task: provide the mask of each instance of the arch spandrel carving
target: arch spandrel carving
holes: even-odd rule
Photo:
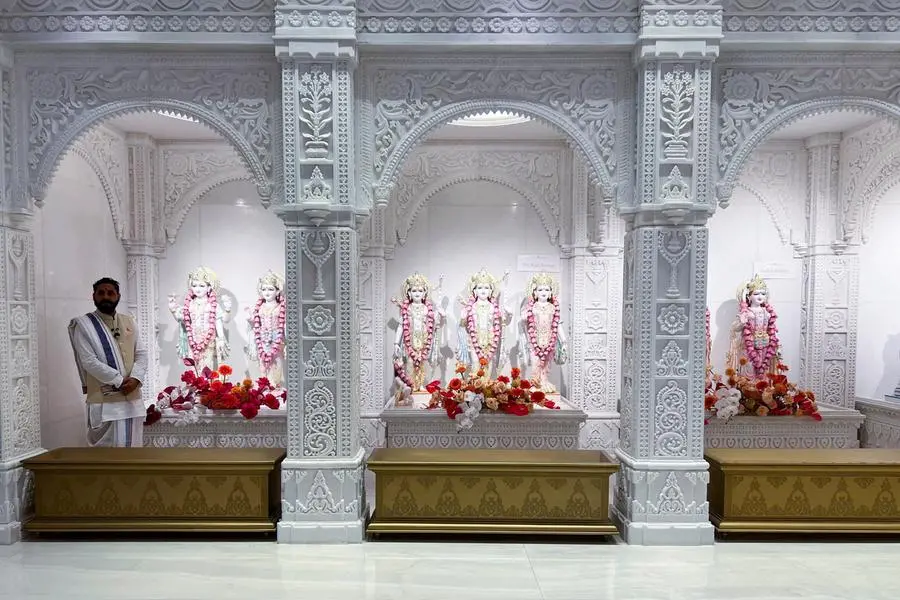
[[[799,120],[815,115],[844,110],[848,110],[882,116],[900,118],[900,69],[881,55],[849,54],[804,54],[806,55],[736,56],[725,59],[719,71],[718,168],[720,179],[717,185],[717,195],[720,203],[727,204],[743,168],[753,151],[775,131]]]
[[[265,203],[273,194],[272,176],[279,171],[275,163],[280,157],[272,130],[277,78],[274,59],[257,55],[176,57],[157,54],[77,55],[60,59],[60,55],[28,54],[17,64],[18,80],[24,82],[24,91],[19,97],[20,109],[32,125],[22,134],[21,146],[25,148],[22,168],[28,173],[31,197],[40,202],[62,157],[70,146],[90,127],[111,117],[134,112],[166,110],[196,118],[223,136],[235,149],[250,173]]]
[[[390,205],[398,241],[403,244],[421,211],[436,194],[458,183],[481,181],[496,183],[512,190],[527,200],[537,214],[552,244],[558,243],[562,224],[561,171],[569,151],[561,146],[536,147],[520,150],[511,145],[492,145],[488,146],[445,144],[430,144],[418,148],[402,166],[400,176]]]
[[[95,126],[73,144],[71,150],[87,164],[98,178],[108,204],[116,234],[119,239],[124,239],[128,216],[121,213],[126,206],[125,197],[126,182],[125,145],[124,138],[107,127]]]
[[[574,57],[562,61],[546,59],[539,61],[516,58],[449,59],[445,57],[428,57],[398,62],[379,58],[363,60],[362,150],[361,155],[363,184],[377,190],[384,189],[398,178],[400,167],[413,149],[437,128],[459,117],[495,110],[502,110],[535,118],[565,135],[573,149],[588,163],[591,180],[600,184],[611,198],[620,171],[628,172],[628,166],[617,165],[622,154],[615,144],[631,144],[619,131],[624,120],[618,115],[617,102],[627,90],[629,63],[624,57],[605,59]]]

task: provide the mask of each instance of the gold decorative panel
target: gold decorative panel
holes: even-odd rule
[[[420,533],[449,532],[482,533],[613,534],[617,532],[609,519],[609,478],[618,468],[600,451],[562,451],[393,448],[375,450],[367,465],[376,475],[376,510],[368,528],[369,533]]]
[[[25,461],[24,466],[35,474],[35,516],[25,526],[28,531],[168,531],[183,530],[224,531],[273,531],[280,513],[280,464],[286,454],[280,449],[94,448],[61,448]]]
[[[709,498],[711,519],[721,532],[794,532],[900,533],[900,450],[868,449],[826,450],[749,450],[708,450],[706,457],[710,464]]]

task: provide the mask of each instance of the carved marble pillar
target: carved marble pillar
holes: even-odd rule
[[[807,197],[805,206],[806,228],[806,243],[796,249],[802,260],[801,337],[801,383],[815,393],[819,402],[851,409],[855,407],[855,357],[857,329],[859,261],[855,247],[841,241],[839,217],[843,213],[840,189],[840,134],[829,133],[816,136],[806,140],[808,167]]]
[[[159,261],[165,254],[165,245],[162,203],[156,183],[156,146],[153,139],[143,134],[130,134],[126,137],[128,173],[127,213],[129,220],[125,227],[123,244],[126,251],[127,269],[127,310],[134,315],[148,350],[149,355],[147,379],[142,388],[142,398],[146,406],[155,402],[160,387],[159,374],[160,349],[158,339],[159,317]]]
[[[636,53],[638,76],[638,144],[636,194],[632,204],[621,209],[626,221],[623,316],[621,431],[617,453],[622,467],[617,477],[613,514],[627,543],[650,545],[700,545],[714,542],[706,497],[708,466],[704,459],[704,417],[705,325],[708,234],[705,223],[713,209],[710,176],[711,69],[721,35],[721,8],[679,5],[677,15],[666,5],[643,3],[641,7],[642,24]]]
[[[360,399],[361,418],[360,427],[361,444],[367,451],[384,445],[384,426],[379,417],[386,400],[386,362],[385,347],[386,315],[385,308],[386,292],[385,288],[386,262],[392,255],[393,248],[385,243],[385,208],[375,208],[360,232],[359,292]]]
[[[15,178],[17,157],[14,92],[15,86],[11,51],[0,45],[0,248],[2,252],[0,263],[0,544],[11,544],[20,540],[21,526],[31,508],[31,476],[21,466],[21,460],[42,452],[40,434],[40,406],[39,395],[34,242],[31,230],[30,210]]]
[[[580,447],[602,449],[612,452],[618,444],[619,432],[618,406],[620,385],[619,358],[621,351],[622,253],[621,232],[616,231],[617,216],[609,220],[610,213],[614,211],[609,203],[604,203],[599,186],[589,186],[586,165],[577,159],[572,168],[572,186],[571,247],[567,251],[572,288],[571,323],[571,359],[568,365],[570,386],[569,399],[588,414],[588,420],[581,432]]]
[[[276,209],[286,224],[287,377],[288,455],[282,466],[282,519],[278,526],[279,543],[335,543],[362,542],[366,506],[364,488],[364,454],[359,442],[360,383],[359,344],[357,213],[355,204],[354,141],[355,4],[343,0],[315,4],[285,0],[276,7],[276,54],[282,65],[283,202]]]

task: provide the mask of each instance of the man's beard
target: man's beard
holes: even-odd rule
[[[95,303],[96,308],[101,312],[105,314],[111,315],[115,314],[115,310],[118,304],[118,301],[114,302],[109,300],[102,300]]]

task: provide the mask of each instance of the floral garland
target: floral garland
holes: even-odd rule
[[[554,296],[550,301],[554,307],[551,329],[551,336],[546,347],[538,344],[537,335],[537,329],[533,311],[533,307],[535,303],[533,298],[529,299],[526,312],[527,332],[529,343],[534,353],[540,361],[542,367],[550,361],[550,356],[555,349],[558,335],[558,329],[560,318],[560,308],[557,300]]]
[[[188,343],[193,355],[193,359],[199,359],[210,344],[216,338],[217,296],[215,291],[211,290],[208,294],[208,327],[205,338],[199,342],[195,340],[192,320],[190,312],[191,301],[196,297],[191,293],[187,294],[185,298],[182,316],[182,321],[186,331]]]
[[[275,342],[270,350],[266,352],[262,336],[262,321],[260,315],[260,310],[266,302],[263,298],[258,299],[253,312],[253,325],[254,338],[258,356],[264,371],[268,371],[275,362],[278,355],[284,346],[284,333],[286,311],[284,302],[279,302],[277,321],[277,329],[278,335]]]
[[[744,324],[743,331],[743,339],[747,356],[754,370],[755,375],[759,376],[765,374],[772,359],[776,357],[778,350],[778,339],[776,321],[777,316],[774,310],[770,305],[766,304],[764,307],[769,314],[769,318],[767,328],[767,334],[769,339],[768,344],[762,353],[755,347],[754,342],[753,325],[750,319]],[[740,312],[749,311],[752,319],[752,313],[746,303],[742,303]]]
[[[409,306],[411,303],[407,298],[400,306],[402,325],[402,337],[405,350],[417,369],[426,359],[431,350],[434,338],[434,330],[435,316],[432,302],[427,298],[424,303],[426,308],[425,328],[427,337],[426,342],[420,350],[416,350],[412,344],[412,336],[409,312]]]
[[[493,310],[492,329],[492,335],[490,344],[485,354],[478,340],[476,323],[475,322],[475,304],[478,298],[474,297],[467,302],[468,313],[467,316],[467,331],[474,350],[479,361],[485,360],[488,361],[492,360],[499,346],[501,334],[502,315],[499,305],[496,301],[491,300]]]

